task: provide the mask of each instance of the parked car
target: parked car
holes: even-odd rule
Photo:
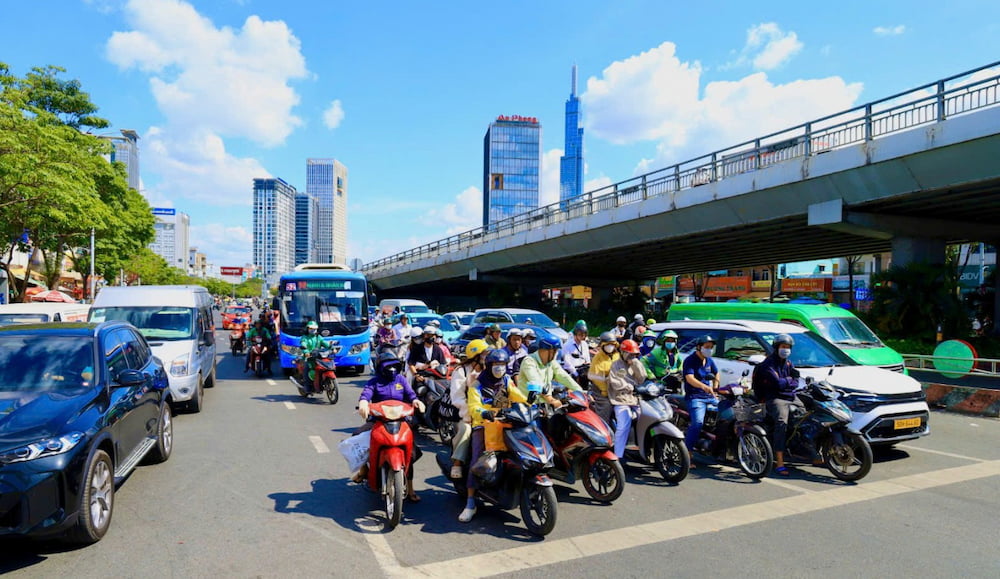
[[[10,304],[0,305],[0,326],[19,323],[71,322],[83,322],[87,321],[90,306],[85,304],[52,303],[36,302],[34,303]]]
[[[929,410],[921,385],[908,375],[874,366],[860,365],[820,335],[798,324],[760,321],[737,321],[691,320],[653,324],[653,330],[660,333],[670,329],[678,334],[678,351],[685,356],[693,352],[698,337],[709,333],[717,341],[714,358],[719,369],[721,384],[738,382],[744,371],[752,372],[751,355],[769,355],[774,337],[782,333],[791,335],[795,341],[790,359],[804,378],[810,376],[817,380],[825,379],[843,393],[843,401],[853,412],[851,427],[864,435],[872,445],[888,445],[929,435]]]
[[[450,343],[451,351],[457,355],[464,353],[465,348],[470,341],[477,339],[482,339],[485,337],[486,329],[490,324],[473,324],[460,335],[458,339]],[[515,328],[524,329],[529,327],[535,332],[537,340],[547,336],[557,337],[551,332],[543,328],[535,326],[529,326],[522,324],[498,323],[502,332],[501,337],[505,340],[510,329]]]
[[[475,315],[475,312],[459,311],[449,312],[442,315],[449,320],[459,331],[463,331],[470,326]]]
[[[491,323],[510,323],[524,327],[528,326],[544,328],[564,342],[570,338],[569,333],[564,330],[554,321],[543,313],[536,310],[513,308],[484,308],[476,310],[472,324]]]
[[[232,305],[226,307],[222,315],[222,329],[225,330],[231,329],[238,320],[242,320],[243,325],[252,322],[252,310],[249,306],[237,305]]]
[[[107,533],[113,515],[115,488],[143,460],[162,463],[170,457],[173,441],[171,400],[166,371],[136,327],[116,321],[101,323],[55,323],[6,326],[0,329],[0,524],[0,536],[45,536],[63,534],[74,542],[95,543]],[[155,503],[145,503],[147,507],[158,508]]]

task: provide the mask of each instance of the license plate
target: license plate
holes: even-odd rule
[[[921,420],[918,416],[917,418],[899,419],[894,420],[894,429],[898,430],[901,429],[916,428],[921,425]]]

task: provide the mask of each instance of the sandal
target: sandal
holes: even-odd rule
[[[422,499],[415,493],[406,496],[406,500],[413,503],[419,503]]]
[[[790,476],[790,473],[787,467],[783,466],[780,466],[775,468],[775,473],[780,476],[786,477]]]

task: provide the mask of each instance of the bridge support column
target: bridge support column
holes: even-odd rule
[[[592,296],[589,305],[589,309],[596,311],[605,311],[610,307],[611,299],[611,287],[592,287]]]
[[[904,266],[913,263],[923,263],[941,265],[945,263],[945,241],[941,239],[899,236],[895,236],[891,239],[892,261],[893,266]]]

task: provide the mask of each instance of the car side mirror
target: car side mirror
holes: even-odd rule
[[[117,375],[116,382],[123,387],[133,387],[141,385],[145,382],[145,377],[139,370],[127,369],[122,371]]]

